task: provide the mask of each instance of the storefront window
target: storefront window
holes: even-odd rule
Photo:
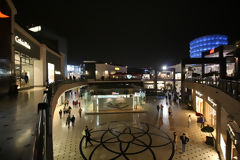
[[[204,114],[207,121],[208,122],[206,123],[214,128],[214,132],[212,133],[215,138],[216,136],[216,110],[210,105],[206,102],[205,105],[205,114]]]
[[[15,67],[16,79],[16,83],[18,86],[18,88],[25,88],[29,87],[34,86],[34,76],[33,63],[33,59],[26,55],[22,53],[15,51]]]
[[[203,99],[197,96],[196,97],[196,112],[203,114]]]
[[[231,154],[231,160],[238,160],[238,152],[234,144],[233,145],[233,140],[231,145],[232,145],[231,149],[232,147]]]

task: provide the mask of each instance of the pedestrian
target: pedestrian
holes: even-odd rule
[[[69,114],[71,114],[71,110],[72,110],[71,106],[69,106],[68,111]]]
[[[59,114],[61,120],[62,117],[62,110],[60,108]]]
[[[71,120],[72,124],[73,128],[75,123],[75,118],[73,114],[72,116]]]
[[[190,127],[191,121],[191,115],[189,115],[188,118],[188,129]]]
[[[163,107],[164,107],[161,103],[161,108],[160,106],[161,111],[163,111]]]
[[[88,128],[88,126],[86,126],[85,129],[85,139],[86,137],[85,149],[87,146],[88,141],[91,145],[92,147],[93,144],[91,142],[91,136],[90,132]]]
[[[65,116],[66,111],[66,107],[64,105],[63,112]]]
[[[206,120],[203,114],[201,117],[202,124],[201,122],[201,127],[202,129],[205,125]]]
[[[159,109],[160,109],[159,105],[157,105],[157,111],[159,114]]]
[[[176,132],[173,132],[173,137],[174,149],[176,151],[177,138]]]
[[[169,99],[169,103],[171,99],[171,93],[169,93],[168,97]]]
[[[182,152],[183,154],[185,152],[185,148],[188,141],[189,143],[189,138],[187,137],[185,133],[183,133],[181,137],[180,135],[180,138],[182,142]]]
[[[81,116],[82,110],[80,106],[78,113],[79,111],[79,115],[81,119]]]
[[[70,127],[71,118],[69,114],[66,121],[66,125],[68,126],[69,129]]]
[[[78,103],[79,105],[80,108],[80,99]]]
[[[171,105],[170,107],[169,105],[168,112],[170,116],[172,112],[172,110]]]

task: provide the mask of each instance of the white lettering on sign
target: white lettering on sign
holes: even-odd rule
[[[208,98],[208,101],[213,105],[211,106],[215,106],[214,107],[218,105],[213,101],[214,100],[209,97]]]
[[[28,44],[30,43],[28,43],[20,38],[21,37],[15,36],[15,41],[28,49],[31,49],[31,46]]]
[[[203,94],[197,91],[195,91],[196,94],[201,97]]]

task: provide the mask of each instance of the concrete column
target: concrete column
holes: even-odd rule
[[[185,94],[184,87],[185,73],[185,63],[181,62],[181,92],[182,102],[186,101],[185,100]]]
[[[157,93],[157,85],[158,75],[158,71],[159,70],[155,69],[155,73],[154,84],[154,89]]]
[[[65,72],[66,64],[65,63],[66,55],[62,53],[60,53],[61,55],[61,74],[63,77],[64,79],[65,77]]]
[[[43,83],[44,86],[48,78],[47,75],[48,75],[47,71],[48,73],[47,69],[47,65],[46,61],[47,63],[46,56],[47,52],[46,51],[46,45],[45,44],[41,44],[40,51],[40,60],[42,61],[42,65],[43,77],[42,75]]]
[[[217,151],[220,151],[221,150],[220,145],[220,141],[221,127],[221,112],[222,106],[218,103],[217,102],[216,117],[216,142],[215,147]]]

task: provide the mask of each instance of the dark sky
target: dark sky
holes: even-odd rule
[[[80,63],[84,60],[97,60],[138,67],[155,66],[160,66],[163,64],[169,64],[177,62],[183,57],[189,56],[189,42],[195,38],[208,34],[225,34],[229,36],[230,43],[240,39],[238,31],[240,27],[239,24],[239,7],[236,1],[217,1],[217,3],[212,3],[201,1],[194,1],[192,3],[181,1],[177,3],[174,1],[155,1],[145,0],[147,1],[132,0],[124,1],[120,0],[106,1],[100,0],[96,1],[80,0],[57,0],[13,0],[18,12],[16,19],[24,24],[40,24],[54,31],[68,40],[68,63]]]

